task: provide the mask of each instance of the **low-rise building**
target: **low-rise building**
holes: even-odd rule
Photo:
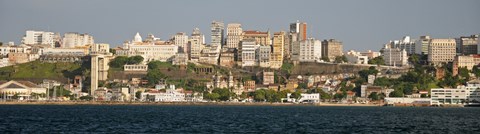
[[[467,102],[467,89],[463,88],[459,88],[461,89],[431,89],[431,103],[432,105],[449,104],[463,104]]]
[[[321,99],[320,93],[313,93],[307,94],[309,93],[302,93],[300,94],[301,96],[298,100],[294,98],[291,97],[291,95],[293,94],[289,93],[287,95],[287,101],[290,102],[308,103],[320,103],[320,99]]]
[[[391,66],[406,66],[408,62],[407,50],[406,52],[405,49],[395,48],[391,48],[391,46],[387,44],[382,50],[382,56],[386,65]]]
[[[348,62],[348,63],[355,64],[368,64],[368,60],[369,60],[368,56],[364,56],[362,55],[358,52],[356,52],[352,50],[350,50],[350,52],[349,50],[345,56],[347,58]]]
[[[9,81],[0,81],[0,94],[5,95],[5,97],[9,97],[6,99],[14,99],[12,98],[15,94],[16,95],[20,98],[17,98],[21,100],[26,99],[40,99],[38,98],[32,98],[32,95],[35,94],[46,94],[47,92],[46,88],[40,87],[40,86],[29,81],[19,81],[11,80]]]
[[[274,84],[274,72],[267,71],[263,71],[263,85],[267,85]]]
[[[134,71],[138,71],[145,72],[148,70],[148,65],[124,65],[124,71],[130,72]]]

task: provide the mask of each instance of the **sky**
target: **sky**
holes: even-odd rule
[[[198,27],[205,36],[208,44],[210,40],[210,25],[213,20],[223,21],[225,25],[229,23],[241,23],[244,30],[253,30],[277,32],[281,30],[288,31],[289,24],[299,20],[308,24],[307,36],[321,40],[334,38],[343,42],[344,51],[353,49],[362,51],[367,50],[379,50],[383,45],[391,40],[397,40],[407,35],[415,39],[422,35],[429,35],[434,38],[453,38],[480,33],[480,0],[333,0],[329,1],[319,0],[128,0],[0,0],[0,41],[5,42],[13,41],[18,45],[26,30],[39,30],[57,32],[61,33],[72,32],[86,33],[93,35],[96,43],[108,43],[112,46],[120,46],[125,40],[132,40],[134,35],[138,32],[145,38],[150,33],[164,40],[168,39],[177,32],[185,32],[190,35],[194,28]]]

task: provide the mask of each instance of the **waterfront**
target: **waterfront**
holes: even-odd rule
[[[84,133],[89,132],[112,133],[120,132],[135,133],[305,133],[339,133],[344,132],[367,133],[402,133],[406,132],[413,133],[443,133],[447,132],[454,133],[472,133],[478,131],[480,117],[475,115],[480,112],[480,108],[460,108],[404,107],[326,107],[304,106],[234,106],[206,105],[198,106],[186,105],[182,106],[166,105],[114,105],[110,106],[100,105],[0,105],[0,113],[3,117],[0,121],[0,133],[44,133],[77,132]]]

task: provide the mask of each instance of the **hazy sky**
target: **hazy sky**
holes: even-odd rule
[[[322,1],[318,0],[163,0],[132,0],[128,1],[120,0],[0,0],[0,42],[15,41],[17,45],[27,30],[48,30],[61,33],[70,32],[88,33],[94,36],[96,43],[108,43],[116,47],[126,40],[132,40],[137,31],[144,37],[150,33],[163,39],[167,39],[177,32],[184,32],[191,34],[193,28],[197,27],[206,35],[207,43],[210,42],[210,24],[212,20],[220,20],[226,23],[237,22],[241,23],[244,30],[278,31],[283,30],[287,31],[289,24],[298,20],[308,23],[308,36],[323,40],[333,38],[343,41],[345,51],[351,49],[365,50],[369,49],[379,50],[383,44],[391,40],[400,39],[407,34],[416,39],[421,35],[429,35],[435,38],[452,38],[480,33],[480,0],[343,0]]]

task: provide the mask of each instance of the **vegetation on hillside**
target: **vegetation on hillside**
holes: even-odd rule
[[[56,79],[54,80],[62,79],[64,80],[68,78],[72,78],[76,75],[83,75],[89,74],[90,65],[89,62],[85,63],[78,63],[62,62],[52,63],[36,61],[0,68],[0,80],[24,79]]]

